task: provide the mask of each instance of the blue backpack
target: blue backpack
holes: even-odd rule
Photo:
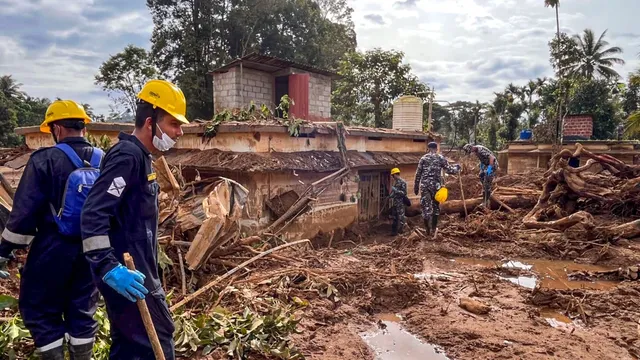
[[[90,190],[100,174],[100,165],[104,153],[101,149],[94,147],[90,163],[84,162],[68,144],[58,143],[55,147],[63,151],[71,161],[76,168],[67,179],[62,199],[62,204],[60,210],[56,213],[54,206],[50,204],[51,209],[58,227],[59,231],[62,235],[77,237],[81,236],[80,225],[80,220],[82,208]]]

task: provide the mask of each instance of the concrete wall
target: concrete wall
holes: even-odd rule
[[[214,74],[214,111],[218,112],[225,108],[230,109],[244,107],[248,106],[252,100],[258,106],[264,104],[272,108],[275,106],[274,95],[274,80],[273,76],[267,73],[251,69],[243,68],[241,72],[239,67],[235,67],[224,73],[218,73]]]
[[[38,149],[42,147],[49,147],[55,145],[52,135],[44,133],[37,132],[35,133],[31,133],[25,136],[25,142],[27,146],[31,149]],[[107,135],[110,139],[112,145],[118,142],[118,138],[119,132],[114,131],[110,132],[101,131],[99,132],[94,132],[88,133],[97,139],[95,140],[99,140],[102,135]]]
[[[236,70],[236,68],[232,68],[227,73],[216,73],[213,75],[214,87],[214,111],[218,113],[221,109],[230,108],[228,109],[239,108],[241,105],[241,98],[239,88],[239,74]]]
[[[331,78],[323,75],[311,73],[310,75],[309,92],[309,110],[310,120],[319,121],[330,121],[331,117]]]
[[[499,156],[508,156],[507,174],[522,173],[535,168],[540,168],[547,169],[551,158],[552,148],[552,144],[540,144],[533,142],[517,142],[508,144],[508,149],[500,152]],[[640,151],[635,149],[633,143],[627,142],[604,141],[592,142],[585,141],[580,143],[585,149],[597,154],[607,154],[628,164],[633,164],[635,156],[640,155]],[[577,149],[575,143],[563,144],[562,149],[567,149],[573,152]],[[580,160],[580,165],[584,165],[588,159],[582,156]]]
[[[322,228],[324,232],[350,225],[357,220],[357,200],[355,196],[359,187],[355,181],[355,171],[341,182],[333,182],[320,196],[317,201],[312,204],[312,210],[292,223],[284,235],[289,238],[293,238],[297,236],[312,237]],[[283,173],[257,174],[236,176],[230,174],[230,178],[238,181],[247,187],[249,191],[249,197],[242,224],[246,231],[251,232],[268,226],[274,219],[266,204],[267,200],[291,190],[295,191],[301,195],[308,185],[330,174],[329,172],[323,173],[303,173],[296,176],[291,173]],[[340,199],[341,193],[345,194],[345,202]],[[225,176],[221,174],[209,174],[209,176],[219,175]],[[350,201],[353,194],[355,201]]]
[[[222,151],[251,152],[267,152],[271,151],[280,152],[316,151],[337,151],[337,140],[334,135],[318,134],[314,137],[307,138],[299,137],[292,137],[287,133],[250,133],[221,133],[217,135],[208,142],[203,142],[201,136],[196,134],[186,134],[178,140],[176,147],[183,149],[218,149]],[[347,149],[363,152],[368,151],[401,152],[426,152],[426,142],[415,142],[411,139],[395,138],[383,138],[379,140],[373,140],[363,136],[348,136],[346,140]]]
[[[252,100],[257,105],[266,104],[272,109],[279,104],[279,99],[275,99],[274,79],[276,75],[286,76],[295,73],[307,73],[296,69],[288,69],[272,74],[252,69],[243,68],[241,77],[239,65],[225,73],[214,73],[214,111],[218,112],[226,108],[231,109],[249,105]],[[331,87],[332,81],[330,77],[314,73],[309,73],[309,120],[320,121],[331,121]]]

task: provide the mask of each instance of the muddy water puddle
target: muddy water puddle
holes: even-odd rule
[[[608,271],[613,269],[597,265],[581,264],[570,261],[533,259],[526,259],[503,261],[468,258],[457,258],[453,261],[463,264],[470,265],[477,265],[490,268],[502,269],[509,270],[509,269],[520,270],[524,272],[531,272],[535,275],[522,275],[514,276],[510,275],[500,276],[501,279],[506,280],[529,289],[533,289],[538,283],[543,288],[557,289],[559,290],[584,289],[607,290],[614,287],[619,283],[612,281],[570,281],[567,274],[577,271]]]
[[[381,328],[375,331],[361,334],[362,338],[374,352],[376,355],[376,360],[448,360],[441,349],[433,345],[424,342],[405,330],[400,323],[402,318],[395,314],[378,314],[376,317]]]

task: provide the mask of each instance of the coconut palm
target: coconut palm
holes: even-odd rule
[[[559,16],[559,0],[545,0],[544,3],[545,3],[545,7],[550,7],[555,8],[556,15],[557,31],[557,36],[558,42],[560,39],[560,35]]]
[[[19,90],[22,84],[17,82],[13,79],[11,75],[5,75],[0,78],[0,91],[5,97],[7,99],[11,100],[20,99],[24,97],[25,93]]]
[[[623,52],[622,48],[618,47],[611,47],[607,48],[609,44],[604,38],[608,30],[604,31],[596,41],[596,39],[591,29],[585,29],[582,37],[576,34],[573,38],[578,47],[577,52],[576,63],[569,66],[569,72],[575,75],[581,76],[587,79],[593,79],[595,74],[607,79],[614,79],[620,76],[616,71],[612,69],[612,65],[625,65],[625,60],[614,56]]]

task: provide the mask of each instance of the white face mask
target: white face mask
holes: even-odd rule
[[[152,142],[155,147],[160,151],[164,152],[167,151],[173,147],[176,143],[177,142],[173,140],[156,125],[158,129],[162,134],[162,138],[158,138],[157,136],[153,136]]]

